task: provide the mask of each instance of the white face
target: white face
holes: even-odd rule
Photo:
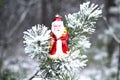
[[[58,39],[61,35],[62,37],[62,35],[64,31],[64,26],[62,21],[56,21],[52,23],[52,31],[57,37]]]
[[[63,26],[62,24],[58,22],[59,23],[55,23],[53,24],[54,28],[54,31],[61,31]]]
[[[56,31],[60,31],[61,29],[61,25],[54,25],[54,30]]]

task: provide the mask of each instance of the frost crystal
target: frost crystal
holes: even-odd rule
[[[91,4],[89,3],[91,2],[85,2],[87,3],[82,3],[84,4],[80,5],[80,10],[78,12],[71,14],[69,14],[65,16],[67,21],[67,25],[69,28],[76,29],[76,27],[78,32],[79,30],[79,34],[80,33],[83,34],[81,33],[86,33],[90,34],[94,32],[95,31],[94,26],[95,22],[96,24],[95,20],[97,20],[101,15],[102,11],[98,6],[98,5],[93,4],[95,3]]]
[[[24,34],[24,38],[23,36],[24,40],[25,48],[25,53],[26,53],[31,57],[37,59],[47,58],[46,57],[47,53],[48,55],[49,47],[49,41],[48,41],[50,37],[49,32],[50,34],[50,30],[48,30],[48,28],[43,25],[38,25],[40,24],[33,26],[32,29],[28,29],[28,30],[23,32]]]

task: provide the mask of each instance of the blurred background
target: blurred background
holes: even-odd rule
[[[29,29],[33,26],[37,24],[43,24],[49,27],[51,26],[51,23],[55,15],[55,14],[59,13],[63,18],[64,20],[64,15],[66,15],[69,13],[73,13],[79,11],[79,5],[88,0],[0,0],[0,80],[29,80],[29,79],[32,75],[36,69],[37,64],[31,58],[26,55],[24,51],[23,38],[23,31]],[[91,43],[92,43],[91,47],[88,51],[87,55],[89,60],[86,67],[82,70],[81,71],[81,75],[80,73],[81,80],[120,80],[120,29],[120,0],[89,0],[91,2],[95,3],[102,7],[103,13],[103,17],[98,19],[97,21],[96,28],[96,32],[92,35],[91,36]]]

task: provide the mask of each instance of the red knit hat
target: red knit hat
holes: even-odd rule
[[[61,16],[57,14],[53,20],[54,21],[62,21],[62,17]]]

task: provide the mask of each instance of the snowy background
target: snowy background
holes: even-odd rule
[[[58,13],[63,16],[63,19],[65,19],[64,15],[75,12],[79,10],[79,5],[88,0],[0,0],[0,80],[27,80],[33,75],[34,75],[38,67],[37,63],[30,58],[29,56],[25,54],[24,50],[23,41],[23,31],[32,27],[33,25],[38,24],[44,24],[50,28],[52,20],[53,20],[55,14]],[[120,66],[119,68],[120,62],[119,60],[120,56],[120,27],[120,0],[90,0],[90,1],[99,5],[104,8],[103,9],[103,18],[99,18],[96,25],[96,29],[95,33],[91,36],[90,40],[92,44],[91,43],[91,48],[87,51],[86,55],[88,56],[88,60],[87,65],[84,69],[82,69],[79,75],[82,78],[79,80],[119,80],[120,78]],[[36,79],[33,80],[37,80],[37,77]]]

